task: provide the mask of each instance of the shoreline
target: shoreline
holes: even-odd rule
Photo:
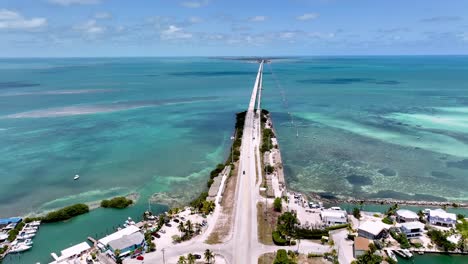
[[[321,194],[310,192],[305,193],[313,199],[321,202],[333,204],[336,203],[345,203],[361,205],[364,204],[387,205],[391,205],[396,204],[400,205],[417,206],[423,206],[447,208],[468,208],[468,203],[461,203],[446,201],[441,202],[437,201],[417,200],[404,200],[388,198],[363,199],[351,198],[325,198],[320,195]]]

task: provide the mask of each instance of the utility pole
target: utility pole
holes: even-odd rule
[[[164,248],[161,250],[163,254],[163,264],[166,264],[165,259],[165,249]]]

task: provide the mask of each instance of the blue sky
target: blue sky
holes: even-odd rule
[[[0,57],[71,57],[94,56],[195,56],[242,55],[325,55],[468,54],[468,1],[416,0],[238,0],[27,0],[0,0]]]

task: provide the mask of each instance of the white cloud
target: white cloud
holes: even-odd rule
[[[169,25],[169,27],[161,32],[160,37],[161,35],[161,39],[165,40],[178,39],[188,39],[192,38],[192,34],[184,31],[183,29],[174,25]]]
[[[98,4],[102,1],[100,0],[48,0],[50,3],[64,6],[75,5],[83,5],[94,4]]]
[[[98,25],[96,21],[97,20],[92,19],[90,20],[89,20],[83,24],[76,27],[76,29],[82,32],[86,35],[92,37],[96,36],[96,35],[104,33],[106,31],[106,27]]]
[[[112,18],[112,14],[108,12],[98,12],[100,13],[96,13],[94,16],[94,18],[99,19],[110,19]]]
[[[249,21],[254,22],[261,22],[266,20],[268,18],[265,16],[256,16],[249,18]]]
[[[47,25],[47,19],[43,18],[32,18],[28,19],[22,16],[20,13],[13,11],[5,9],[0,9],[0,29],[19,30],[28,30],[37,29],[43,27]]]
[[[279,33],[279,37],[282,39],[290,39],[295,37],[298,32],[288,31],[283,32]]]
[[[209,0],[201,0],[199,1],[185,1],[180,3],[183,7],[190,8],[199,8],[208,4],[209,2]]]
[[[299,20],[304,21],[311,20],[315,19],[319,17],[319,14],[315,13],[307,13],[300,16],[297,16],[296,19]]]

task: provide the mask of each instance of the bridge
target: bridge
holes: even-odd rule
[[[189,253],[201,253],[208,249],[212,250],[217,255],[222,255],[227,263],[238,264],[256,264],[260,255],[278,250],[282,248],[287,249],[297,249],[297,247],[284,247],[265,245],[259,242],[258,237],[257,212],[257,202],[265,199],[260,196],[259,190],[262,179],[262,170],[260,153],[261,135],[261,94],[262,88],[264,60],[259,60],[260,64],[252,91],[246,114],[239,160],[237,180],[235,196],[235,204],[233,230],[230,238],[224,243],[212,245],[204,243],[206,239],[213,230],[215,225],[214,223],[206,230],[204,234],[189,241],[174,245],[163,250],[159,249],[156,252],[145,255],[145,262],[169,264],[177,263],[165,261],[171,259],[175,259],[182,255],[186,255]],[[303,253],[315,252],[320,253],[328,252],[329,247],[311,242],[303,241],[301,244],[307,247],[308,251]],[[216,220],[219,214],[220,207],[218,204],[213,215]],[[134,259],[128,259],[123,263],[141,263]]]

